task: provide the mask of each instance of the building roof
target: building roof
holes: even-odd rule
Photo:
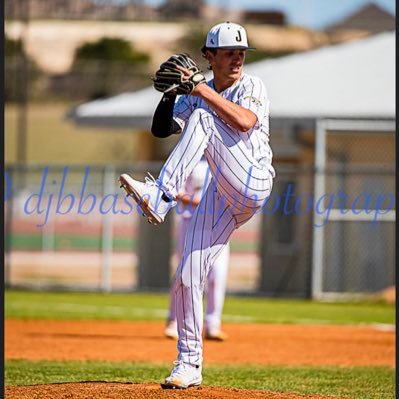
[[[377,5],[372,3],[370,3],[361,8],[343,20],[325,29],[329,32],[340,30],[358,30],[367,31],[375,34],[376,33],[395,30],[395,17]]]
[[[293,55],[282,58],[250,64],[246,68],[246,72],[259,77],[265,82],[271,103],[271,115],[282,117],[317,118],[328,117],[369,118],[393,118],[395,114],[395,33],[384,33],[361,40],[334,46],[325,47],[312,51]]]
[[[261,61],[245,66],[245,72],[261,78],[265,83],[271,103],[270,108],[271,118],[304,118],[313,119],[326,117],[339,118],[395,118],[395,32],[389,32],[370,37],[366,39],[338,45],[326,47],[277,59]],[[88,102],[77,107],[68,115],[78,123],[85,124],[124,126],[135,126],[143,128],[149,128],[154,111],[162,95],[151,87],[136,92],[124,93],[110,98]]]

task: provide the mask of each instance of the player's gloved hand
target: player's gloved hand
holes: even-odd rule
[[[152,77],[154,88],[159,91],[169,95],[188,95],[199,85],[207,82],[202,72],[188,54],[182,53],[173,55],[166,61],[161,64],[159,69],[155,72],[155,77]]]

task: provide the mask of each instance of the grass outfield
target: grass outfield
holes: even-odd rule
[[[167,314],[168,298],[167,294],[144,294],[140,293],[122,294],[113,294],[62,292],[39,292],[6,290],[5,295],[5,318],[83,320],[164,320]],[[325,303],[302,300],[293,300],[227,296],[222,319],[227,322],[287,323],[324,324],[395,324],[395,306],[381,303]]]
[[[35,164],[81,164],[85,165],[94,164],[129,162],[138,158],[138,149],[143,148],[138,144],[142,137],[138,132],[127,128],[119,129],[91,127],[78,127],[69,121],[65,119],[65,114],[77,103],[59,102],[51,103],[29,103],[28,115],[27,148],[27,162]],[[16,162],[18,136],[17,131],[18,109],[14,104],[7,104],[4,111],[5,143],[5,164]]]
[[[100,235],[85,235],[61,233],[57,233],[54,238],[54,250],[62,250],[64,247],[71,251],[76,250],[97,250],[101,249],[102,239]],[[43,246],[43,235],[39,232],[35,234],[29,233],[18,233],[10,235],[10,250],[42,250]],[[114,236],[112,245],[114,250],[119,251],[137,251],[137,238],[132,236],[126,237],[122,237]],[[257,243],[253,241],[236,240],[232,239],[230,243],[231,251],[238,252],[255,252],[256,250]]]
[[[303,394],[316,394],[357,399],[393,399],[395,395],[395,371],[387,367],[354,367],[350,368],[332,367],[298,367],[276,366],[261,367],[256,365],[252,366],[213,366],[205,366],[203,374],[204,380],[203,385],[213,385],[266,390],[277,392],[287,392]],[[5,385],[26,385],[50,383],[93,381],[124,382],[161,382],[170,371],[172,365],[160,364],[93,362],[80,362],[76,361],[62,362],[13,360],[5,363]]]

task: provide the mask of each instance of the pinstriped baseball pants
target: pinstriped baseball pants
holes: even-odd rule
[[[195,211],[187,233],[183,256],[180,261],[173,284],[173,290],[176,301],[176,312],[179,336],[178,343],[179,361],[197,365],[202,365],[202,337],[203,315],[202,299],[207,275],[215,259],[225,246],[234,230],[250,219],[270,195],[272,187],[272,175],[268,168],[259,165],[253,157],[253,150],[249,134],[239,133],[227,126],[217,117],[203,109],[196,109],[187,122],[179,141],[162,168],[158,181],[162,190],[174,198],[204,153],[211,171],[212,179],[204,196]]]
[[[206,307],[205,322],[205,328],[209,331],[213,330],[214,331],[221,328],[221,318],[224,304],[229,258],[229,243],[227,243],[221,251],[211,268],[207,277]],[[185,240],[189,225],[190,225],[192,218],[181,218],[178,235],[177,246],[178,259],[182,259],[184,252]],[[176,320],[176,298],[175,293],[171,288],[169,308],[168,320]]]

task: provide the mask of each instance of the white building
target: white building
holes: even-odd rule
[[[290,186],[293,194],[291,206],[295,206],[297,199],[306,194],[310,195],[313,205],[308,213],[285,215],[280,212],[264,218],[263,231],[266,236],[261,249],[262,263],[261,290],[275,294],[321,297],[351,293],[374,292],[394,284],[395,212],[388,199],[395,192],[394,175],[395,153],[395,32],[387,32],[365,39],[271,60],[260,61],[246,66],[245,72],[259,77],[265,82],[271,102],[270,109],[271,142],[275,156],[277,175],[273,195],[283,194]],[[121,94],[107,99],[93,101],[76,107],[68,116],[78,124],[125,126],[149,129],[154,110],[162,95],[150,87],[137,92]],[[315,206],[317,201],[335,193],[334,202],[322,211]],[[344,193],[349,199],[344,205],[338,203],[337,193]],[[377,200],[384,195],[384,202]]]

